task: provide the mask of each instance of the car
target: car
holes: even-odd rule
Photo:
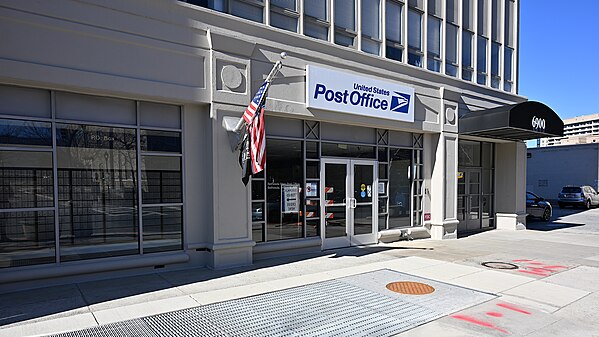
[[[526,192],[526,210],[529,217],[534,217],[539,218],[544,221],[550,221],[552,214],[552,207],[550,203],[542,197],[539,196],[531,192]]]
[[[576,206],[583,207],[589,209],[593,206],[599,206],[599,194],[590,186],[583,185],[579,186],[568,185],[563,187],[561,191],[558,195],[558,206],[561,208],[568,206]]]

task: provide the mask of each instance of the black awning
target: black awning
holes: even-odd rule
[[[512,105],[508,105],[495,108],[477,111],[467,114],[459,118],[459,134],[501,139],[510,140],[526,140],[539,138],[563,136],[563,129],[564,125],[561,119],[553,110],[543,103],[532,101],[528,101]]]

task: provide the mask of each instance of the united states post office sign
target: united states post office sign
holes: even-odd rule
[[[308,65],[306,69],[307,78],[306,99],[307,107],[382,118],[408,122],[414,122],[414,89],[395,83],[333,70],[316,66]]]

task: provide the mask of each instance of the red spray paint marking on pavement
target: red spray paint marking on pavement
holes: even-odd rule
[[[534,261],[530,261],[532,262],[527,262],[527,264],[534,265],[543,265],[543,263]]]
[[[566,269],[569,267],[557,265],[550,265],[548,266],[544,266],[541,268],[548,269]]]
[[[477,325],[485,327],[499,331],[508,334],[508,331],[505,330],[501,328],[497,327],[491,323],[479,320],[475,318],[469,316],[461,315],[453,315],[449,317],[458,319]]]
[[[486,315],[494,317],[503,317],[503,314],[502,314],[498,312],[487,312]]]
[[[530,312],[515,306],[507,303],[497,303],[496,305],[503,308],[515,311],[521,313],[529,315],[533,314]]]
[[[518,270],[518,272],[532,274],[542,276],[548,276],[550,275],[545,272],[540,272],[525,270]]]

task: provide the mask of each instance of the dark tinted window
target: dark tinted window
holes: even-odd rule
[[[0,119],[0,145],[17,146],[52,146],[52,140],[51,123],[27,121],[21,121],[4,119]]]
[[[181,153],[181,134],[178,132],[165,131],[145,130],[141,130],[140,146],[142,151],[155,152],[166,152]]]
[[[563,193],[581,193],[582,191],[580,187],[563,187],[562,192]]]

